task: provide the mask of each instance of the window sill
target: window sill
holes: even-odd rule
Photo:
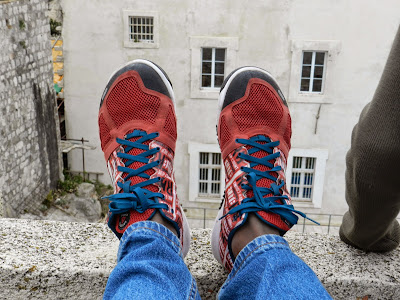
[[[196,197],[194,202],[198,202],[215,203],[220,203],[222,200],[222,198],[209,198]]]
[[[321,93],[314,93],[308,92],[310,93],[304,92],[299,92],[298,94],[293,96],[288,99],[288,103],[300,103],[319,104],[331,104],[327,96]]]
[[[202,99],[217,100],[219,96],[219,88],[201,88],[197,90],[196,89],[192,89],[191,92],[191,98],[194,99]]]
[[[155,49],[159,48],[159,44],[157,43],[141,42],[137,42],[125,41],[124,43],[124,47],[127,48],[134,48],[139,49],[137,48],[149,49],[153,48]]]
[[[316,207],[312,201],[300,201],[292,200],[292,203],[295,208],[295,209],[300,208],[316,208]]]

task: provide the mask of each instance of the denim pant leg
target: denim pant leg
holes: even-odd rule
[[[234,266],[226,281],[219,292],[219,299],[296,299],[332,299],[315,274],[304,262],[291,251],[288,244],[285,239],[277,235],[265,235],[257,238],[251,242],[240,252],[235,261]]]
[[[184,262],[179,239],[168,229],[164,226],[158,223],[149,221],[145,221],[135,223],[128,227],[121,239],[118,254],[118,261],[117,265],[110,275],[107,284],[104,295],[104,299],[200,299],[195,281]]]

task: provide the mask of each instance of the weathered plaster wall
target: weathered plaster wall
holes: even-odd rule
[[[70,137],[84,137],[97,147],[86,160],[87,170],[104,173],[103,181],[109,181],[99,141],[97,119],[100,98],[110,74],[118,67],[132,59],[145,58],[153,61],[164,68],[172,81],[177,101],[178,138],[175,163],[179,197],[183,200],[185,206],[200,206],[189,200],[189,161],[188,142],[217,144],[215,132],[217,99],[190,99],[191,61],[190,37],[238,37],[238,45],[235,64],[226,71],[226,75],[239,66],[257,65],[270,71],[277,79],[288,100],[293,122],[292,147],[327,149],[329,153],[326,169],[322,205],[321,209],[307,208],[308,212],[333,213],[343,213],[346,208],[344,189],[345,155],[350,146],[351,131],[363,106],[371,100],[385,63],[396,30],[399,23],[398,12],[400,5],[398,0],[359,0],[349,1],[313,0],[273,1],[257,0],[247,3],[237,0],[211,1],[112,1],[101,0],[94,2],[74,0],[62,0],[64,14],[63,35],[64,39],[67,130]],[[329,81],[329,91],[323,101],[318,122],[318,129],[315,134],[316,118],[320,104],[295,102],[288,95],[293,79],[298,86],[299,78],[291,78],[292,65],[299,62],[292,61],[292,44],[294,40],[332,40],[340,42],[340,51],[334,61],[328,63]],[[123,47],[123,8],[139,11],[159,11],[159,49],[135,49]],[[71,153],[72,169],[80,169],[81,161],[80,153]]]
[[[59,132],[58,125],[57,110],[52,83],[53,79],[49,21],[46,13],[48,9],[48,1],[43,0],[0,1],[0,141],[0,202],[4,216],[17,216],[25,210],[35,210],[51,188],[55,188],[60,176]]]

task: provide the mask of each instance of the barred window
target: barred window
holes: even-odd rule
[[[152,17],[148,17],[130,16],[129,19],[129,40],[135,42],[144,42],[153,43],[154,41],[154,18]]]
[[[199,197],[219,197],[221,192],[221,153],[216,153],[200,152],[199,155]]]
[[[292,172],[290,190],[291,196],[293,200],[312,201],[314,179],[316,158],[314,157],[298,157],[294,156],[293,159]]]

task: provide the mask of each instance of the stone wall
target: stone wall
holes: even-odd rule
[[[36,210],[51,188],[55,188],[60,176],[59,132],[58,125],[57,110],[53,85],[52,63],[49,20],[47,16],[48,0],[22,0],[18,1],[0,1],[0,148],[0,206],[4,216],[14,217],[25,211]]]
[[[110,231],[106,224],[87,224],[71,222],[38,221],[5,219],[0,219],[0,231],[4,235],[0,240],[0,299],[75,299],[101,299],[109,274],[115,266],[119,242],[115,235]],[[285,236],[293,252],[301,258],[316,274],[332,297],[337,300],[375,299],[384,300],[400,299],[400,248],[388,253],[367,253],[342,243],[338,236],[319,234],[305,234],[289,232]],[[190,250],[185,260],[186,265],[196,280],[200,296],[204,300],[216,298],[219,289],[224,282],[228,274],[213,257],[210,243],[211,229],[193,229],[191,233],[192,237]]]

